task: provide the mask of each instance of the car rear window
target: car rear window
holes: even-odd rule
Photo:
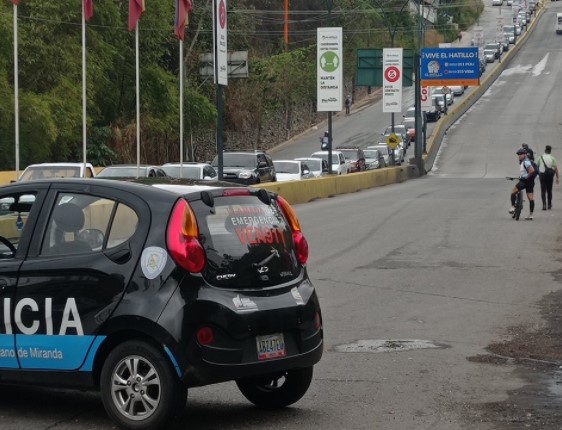
[[[201,237],[201,242],[205,249],[208,261],[203,275],[208,282],[216,286],[245,289],[260,289],[288,282],[298,277],[301,269],[296,259],[291,230],[286,223],[281,211],[274,199],[271,205],[265,204],[255,196],[226,196],[215,198],[212,208],[200,201],[190,202],[196,214]]]

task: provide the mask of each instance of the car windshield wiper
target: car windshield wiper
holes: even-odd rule
[[[264,265],[269,262],[269,261],[275,257],[279,258],[280,256],[278,251],[274,248],[271,249],[271,253],[270,255],[259,262],[257,263],[253,263],[252,266],[255,267],[259,267]]]

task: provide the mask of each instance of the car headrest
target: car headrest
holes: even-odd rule
[[[76,205],[72,203],[65,203],[56,207],[53,216],[53,218],[57,225],[62,231],[67,232],[75,232],[82,229],[84,225],[85,221],[85,217],[83,211]]]
[[[30,212],[32,205],[32,203],[13,203],[9,206],[9,210],[13,212]]]

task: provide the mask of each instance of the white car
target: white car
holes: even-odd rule
[[[325,175],[328,171],[328,165],[326,160],[318,158],[308,157],[299,157],[294,160],[301,161],[307,162],[306,163],[314,177],[320,177]]]
[[[431,93],[431,95],[445,94],[446,98],[447,104],[450,105],[454,103],[454,95],[450,89],[451,88],[439,87],[433,87]]]
[[[217,180],[218,176],[216,170],[208,163],[185,162],[180,165],[180,163],[167,163],[161,166],[162,170],[169,176],[175,178],[180,178],[180,172],[181,174],[181,178],[204,180]]]
[[[350,172],[350,167],[344,156],[342,152],[335,150],[332,153],[332,173],[339,175],[346,174]],[[318,158],[326,160],[328,163],[328,151],[318,151],[311,154],[311,158]]]
[[[391,159],[392,151],[384,141],[380,143],[375,145],[370,145],[365,149],[377,149],[382,152],[385,162],[387,166],[392,166]],[[402,145],[398,145],[398,147],[394,151],[394,159],[396,165],[401,165],[405,158],[405,153],[404,149]]]
[[[78,178],[84,178],[95,177],[96,175],[94,168],[91,163],[80,163],[62,162],[60,163],[47,163],[33,164],[28,166],[19,177],[18,181],[26,181],[40,179],[65,178],[75,177]]]
[[[276,173],[277,181],[293,181],[311,178],[314,176],[305,161],[291,160],[273,160],[274,165]]]

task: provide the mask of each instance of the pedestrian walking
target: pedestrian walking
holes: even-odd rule
[[[350,113],[350,109],[352,102],[351,97],[349,94],[346,98],[345,102],[346,114],[347,115],[351,114]]]
[[[462,39],[462,33],[460,30],[458,33],[458,42],[460,43]]]
[[[551,155],[552,149],[550,145],[546,145],[544,153],[540,157],[537,164],[539,168],[539,177],[541,188],[542,210],[550,210],[552,207],[552,190],[554,179],[556,177],[556,184],[559,184],[559,173],[555,157]]]

